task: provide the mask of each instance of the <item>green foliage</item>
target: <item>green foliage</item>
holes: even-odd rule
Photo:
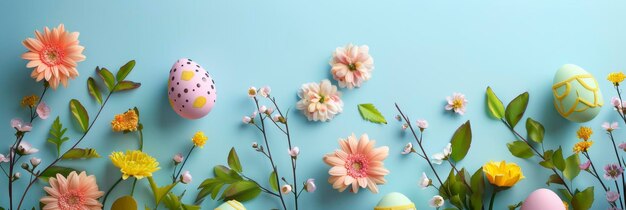
[[[132,196],[128,195],[127,195],[117,199],[112,205],[111,208],[111,210],[136,210],[138,209],[138,205],[134,198]]]
[[[552,150],[546,150],[544,153],[544,160],[542,160],[538,163],[542,166],[548,169],[552,169],[555,167],[552,160],[552,155],[553,157],[554,151]]]
[[[491,88],[492,87],[487,87],[487,105],[490,112],[493,117],[497,119],[502,119],[505,115],[505,110],[504,106],[502,102],[495,94]]]
[[[180,201],[180,200],[182,196],[176,196],[173,192],[169,192],[165,197],[163,201],[164,204],[167,209],[172,210],[200,210],[200,206],[194,205],[185,204]]]
[[[483,203],[483,196],[485,187],[484,176],[483,171],[481,166],[472,176],[471,179],[471,185],[472,193],[470,197],[470,201],[472,209],[482,209]]]
[[[124,80],[127,76],[133,69],[135,65],[135,60],[132,60],[128,62],[120,68],[116,75],[116,78],[117,82],[120,82]]]
[[[241,173],[243,170],[238,156],[234,148],[235,147],[232,147],[229,153],[227,161],[230,168],[235,171]]]
[[[470,148],[472,139],[471,125],[469,119],[457,129],[453,135],[451,141],[452,148],[451,159],[457,162],[462,160],[467,154]]]
[[[579,159],[578,154],[574,154],[570,156],[565,160],[565,167],[563,173],[563,174],[567,179],[572,180],[580,173],[580,170],[579,166],[580,162]]]
[[[566,166],[566,164],[562,153],[562,149],[560,146],[554,153],[552,156],[552,162],[555,167],[559,170],[561,171],[565,170]],[[576,166],[578,166],[577,164]]]
[[[97,73],[101,78],[104,82],[109,91],[113,91],[115,84],[116,83],[115,78],[111,72],[105,68],[99,69],[101,68],[96,68],[96,71]]]
[[[269,183],[271,187],[274,191],[278,192],[279,188],[278,183],[278,179],[277,175],[275,171],[272,171],[269,178]]]
[[[199,205],[209,194],[213,200],[217,199],[219,194],[219,199],[225,201],[234,199],[243,202],[257,197],[261,191],[261,189],[256,182],[242,178],[235,170],[222,165],[214,166],[214,178],[209,178],[203,181],[198,188],[200,191],[195,200],[194,204]],[[223,187],[226,187],[221,195],[220,194]]]
[[[514,210],[520,207],[521,207],[521,206],[523,203],[523,201],[518,202],[520,203],[513,204],[508,206],[508,209],[510,210]]]
[[[39,177],[40,180],[46,182],[52,177],[56,177],[57,174],[60,174],[66,177],[73,171],[77,171],[75,169],[67,167],[57,166],[50,166],[50,167],[41,173]]]
[[[574,210],[585,210],[590,209],[594,201],[594,187],[592,186],[593,187],[589,187],[582,191],[576,192],[572,198],[571,204]]]
[[[164,196],[168,194],[177,183],[175,183],[160,187],[158,187],[156,183],[153,179],[152,177],[147,177],[150,184],[151,189],[153,193],[153,195],[155,202],[155,206],[158,206],[161,202],[163,200]]]
[[[76,99],[72,99],[69,104],[71,112],[77,124],[79,125],[83,132],[87,132],[89,125],[89,116],[86,110],[82,104],[77,100]]]
[[[506,144],[508,145],[507,146],[512,155],[513,155],[520,158],[527,159],[534,156],[534,154],[530,147],[526,142],[518,140]]]
[[[87,81],[88,89],[89,94],[99,103],[97,104],[102,104],[102,96],[100,91],[97,86],[96,87],[95,80],[91,77],[89,77]]]
[[[546,181],[546,185],[555,184],[557,184],[564,185],[565,183],[560,176],[556,174],[551,174],[553,175],[550,175],[547,182]]]
[[[387,122],[385,118],[373,104],[369,103],[367,104],[359,104],[358,107],[359,112],[363,119],[369,121],[373,123],[381,124],[387,124]]]
[[[69,137],[65,137],[64,134],[66,133],[67,129],[68,128],[64,128],[62,123],[60,122],[60,118],[57,116],[53,123],[51,128],[49,131],[50,137],[46,140],[49,142],[55,145],[55,146],[57,150],[57,156],[60,156],[60,151],[61,145],[65,142],[69,140]]]
[[[529,96],[528,92],[523,92],[525,93],[521,94],[515,98],[510,102],[506,108],[505,113],[505,119],[509,125],[513,128],[514,128],[521,119],[526,109],[528,104]]]
[[[139,88],[141,85],[141,83],[138,83],[130,81],[124,80],[125,81],[120,81],[115,87],[113,91],[113,92],[117,92],[131,90]]]
[[[73,148],[65,153],[64,155],[63,153],[62,159],[83,159],[100,158],[101,156],[97,153],[96,149],[90,148],[84,148],[86,149],[80,148]]]
[[[526,128],[528,136],[529,139],[533,141],[538,143],[542,143],[544,138],[545,130],[543,125],[537,121],[536,121],[531,118],[527,118],[526,124]]]

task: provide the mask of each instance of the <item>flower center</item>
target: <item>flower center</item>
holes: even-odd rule
[[[45,49],[40,52],[40,58],[44,64],[51,66],[59,64],[62,62],[64,55],[63,50],[62,52],[59,48],[52,46],[46,46]]]
[[[463,100],[461,99],[455,99],[451,102],[453,102],[452,105],[452,106],[454,109],[458,109],[463,107]]]
[[[348,69],[351,71],[355,71],[359,68],[361,67],[361,63],[359,62],[355,62],[357,63],[352,63],[348,64]]]
[[[75,209],[80,206],[83,205],[84,201],[83,198],[79,192],[71,191],[60,198],[58,205],[59,203],[59,208],[64,210],[66,209],[71,210]]]
[[[326,101],[326,97],[322,95],[320,95],[319,103],[324,103]]]
[[[347,158],[347,162],[345,166],[348,171],[348,175],[355,178],[367,177],[367,174],[369,162],[365,155],[361,154],[352,154]]]

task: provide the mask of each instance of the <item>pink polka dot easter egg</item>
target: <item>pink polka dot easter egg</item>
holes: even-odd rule
[[[177,61],[171,68],[168,80],[168,97],[171,106],[177,114],[184,118],[191,119],[198,119],[207,115],[212,109],[216,101],[217,93],[215,83],[212,76],[203,68],[198,64],[190,59],[182,58]]]

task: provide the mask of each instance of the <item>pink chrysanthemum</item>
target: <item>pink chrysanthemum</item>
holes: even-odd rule
[[[48,195],[40,199],[40,202],[44,204],[43,210],[98,210],[102,209],[102,205],[98,200],[104,193],[98,189],[95,176],[91,175],[88,177],[84,171],[78,174],[74,171],[69,174],[67,178],[60,174],[56,174],[56,178],[49,178],[50,187],[44,187],[44,189]]]
[[[329,80],[323,80],[319,83],[304,83],[298,93],[300,100],[296,103],[296,108],[301,111],[307,117],[309,121],[327,121],[333,119],[335,115],[340,114],[343,110],[343,103],[340,97],[341,95],[336,86],[332,85]]]
[[[389,147],[382,147],[374,148],[375,141],[369,139],[368,134],[363,134],[358,141],[356,136],[353,134],[346,139],[340,139],[339,142],[341,149],[334,152],[335,153],[325,155],[323,159],[325,163],[332,167],[329,171],[330,177],[328,180],[332,187],[342,192],[350,186],[353,193],[357,193],[360,188],[369,188],[373,193],[378,193],[377,184],[383,184],[387,181],[383,177],[390,172],[384,166],[383,160],[388,156]]]
[[[83,61],[86,57],[82,54],[84,47],[79,44],[79,32],[70,32],[66,31],[62,23],[58,27],[51,30],[45,26],[43,34],[38,31],[35,31],[36,38],[28,38],[22,42],[29,51],[23,54],[22,58],[28,60],[27,67],[34,68],[30,76],[38,81],[44,79],[49,82],[50,86],[55,90],[61,82],[65,88],[69,79],[73,79],[79,75],[76,69],[77,63]]]
[[[367,45],[357,46],[349,44],[344,47],[337,47],[329,64],[332,66],[331,71],[334,79],[338,81],[339,86],[343,88],[347,88],[351,89],[355,87],[360,87],[362,83],[370,79],[371,77],[371,73],[374,68],[373,59],[369,54],[369,48]]]

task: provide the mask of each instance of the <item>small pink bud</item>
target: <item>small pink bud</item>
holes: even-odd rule
[[[184,171],[181,175],[180,179],[182,183],[187,184],[191,183],[192,181],[192,176],[189,171]]]
[[[297,155],[298,157],[300,151],[298,147],[294,147],[288,151],[289,155],[293,158],[297,158]]]
[[[181,163],[184,159],[181,153],[177,153],[179,154],[174,155],[173,160],[175,164],[177,164]]]
[[[283,185],[281,188],[281,193],[283,194],[287,194],[291,192],[292,192],[292,186],[290,185]]]
[[[305,190],[310,193],[314,192],[316,189],[315,180],[311,178],[309,180],[308,178],[305,184]]]

